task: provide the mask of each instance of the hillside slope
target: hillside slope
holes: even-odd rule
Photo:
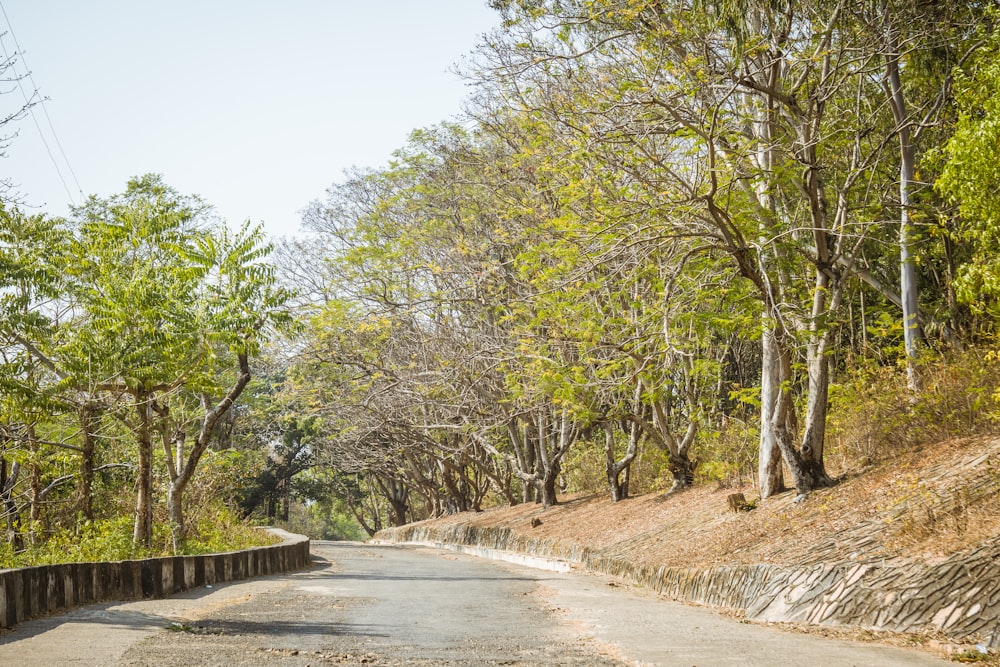
[[[976,438],[948,442],[901,455],[888,464],[844,476],[835,487],[814,492],[804,502],[793,504],[794,492],[781,493],[748,512],[732,513],[726,495],[738,490],[703,486],[669,496],[651,494],[612,504],[605,496],[572,497],[549,509],[528,505],[452,515],[381,533],[380,538],[402,540],[423,536],[444,541],[461,541],[574,558],[594,569],[622,575],[676,598],[738,609],[752,618],[903,631],[943,630],[948,636],[965,641],[1000,641],[1000,438]],[[740,489],[753,501],[754,489]]]
[[[639,563],[682,567],[765,563],[790,566],[834,561],[906,558],[935,562],[960,551],[1000,538],[1000,438],[975,438],[945,443],[906,454],[888,464],[844,476],[836,487],[814,491],[805,502],[793,504],[794,492],[786,492],[760,503],[752,512],[734,513],[728,509],[727,495],[740,490],[755,501],[755,490],[703,486],[673,495],[649,494],[613,504],[606,496],[571,496],[547,510],[536,504],[497,508],[478,513],[461,513],[421,523],[428,526],[508,527],[529,537],[577,544]]]

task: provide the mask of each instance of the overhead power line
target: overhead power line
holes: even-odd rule
[[[69,187],[35,113],[34,106],[39,106],[44,114],[47,125],[52,138],[81,198],[84,198],[82,187],[59,139],[45,104],[46,97],[40,96],[34,104],[31,100],[39,92],[39,87],[36,82],[24,56],[24,52],[18,40],[3,3],[0,1],[0,9],[14,44],[15,49],[14,56],[18,57],[24,66],[25,72],[24,76],[17,75],[16,67],[14,78],[24,98],[26,107],[38,132],[50,160],[65,191],[71,203],[75,204],[76,200]],[[0,46],[6,59],[14,63],[0,34]],[[25,77],[30,82],[35,93],[29,96],[23,84]]]

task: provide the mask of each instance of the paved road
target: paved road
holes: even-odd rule
[[[802,665],[928,666],[950,664],[913,651],[833,641],[735,622],[705,610],[661,601],[650,595],[611,586],[602,578],[571,574],[556,574],[428,549],[313,542],[317,565],[307,571],[194,591],[166,600],[97,605],[26,623],[0,635],[0,665],[160,666],[171,665],[313,665],[584,665],[755,666]]]

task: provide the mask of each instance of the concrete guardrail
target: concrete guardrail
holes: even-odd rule
[[[290,571],[306,567],[310,561],[310,543],[307,537],[275,529],[267,530],[285,539],[279,544],[228,553],[154,558],[128,561],[73,563],[0,570],[0,628],[9,628],[23,621],[60,610],[99,602],[162,598],[178,592],[207,585]]]

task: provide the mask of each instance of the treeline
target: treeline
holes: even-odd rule
[[[847,407],[865,404],[886,420],[960,423],[978,429],[995,407],[995,375],[969,375],[952,384],[969,408],[961,414],[917,414],[922,401],[945,386],[925,377],[945,355],[993,343],[998,306],[997,126],[998,37],[993,3],[869,2],[683,2],[639,0],[494,0],[504,25],[486,38],[464,73],[475,83],[464,121],[418,131],[385,168],[349,174],[305,213],[306,237],[284,244],[279,259],[311,319],[281,391],[287,410],[315,418],[315,459],[367,529],[501,501],[555,503],[561,490],[604,484],[615,500],[628,496],[638,460],[647,460],[644,485],[683,489],[697,476],[753,478],[763,499],[790,486],[801,496],[834,482],[826,468],[832,389]],[[965,362],[963,368],[986,374],[996,364]],[[880,444],[868,444],[865,457],[878,459]]]
[[[305,211],[303,235],[270,248],[257,229],[230,231],[199,198],[179,194],[153,175],[132,180],[123,194],[89,200],[64,220],[0,210],[0,503],[10,552],[49,541],[68,548],[88,530],[116,534],[127,520],[131,550],[162,541],[178,552],[196,532],[191,515],[217,525],[226,512],[344,534],[350,519],[371,533],[385,525],[502,503],[556,503],[563,492],[604,490],[616,501],[647,490],[681,490],[700,479],[755,483],[762,499],[789,488],[803,498],[847,468],[885,459],[902,446],[996,427],[1000,398],[995,326],[1000,315],[1000,97],[1000,34],[995,3],[936,3],[913,0],[832,3],[639,0],[493,0],[504,21],[465,66],[473,91],[461,121],[417,131],[384,168],[351,172]]]
[[[168,529],[164,538],[174,552],[182,552],[191,527],[187,521],[185,497],[209,448],[227,450],[233,429],[233,405],[251,381],[250,362],[270,336],[291,324],[287,291],[276,286],[274,267],[266,262],[270,249],[258,228],[233,232],[211,216],[211,209],[197,198],[180,195],[155,175],[130,180],[125,192],[105,199],[91,197],[66,220],[24,214],[16,208],[0,209],[0,352],[0,505],[7,538],[0,556],[43,544],[55,535],[57,549],[69,554],[85,539],[128,545],[125,554],[151,549],[155,525]],[[226,492],[217,470],[213,488],[196,489],[195,510],[203,510]],[[131,524],[131,542],[121,537],[122,519]]]

